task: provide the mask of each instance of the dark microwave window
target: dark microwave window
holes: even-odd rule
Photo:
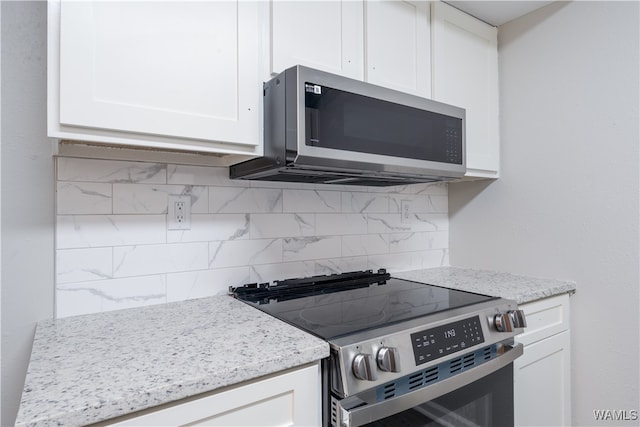
[[[308,88],[305,94],[306,126],[306,144],[326,148],[442,162],[462,165],[462,120],[448,116],[323,86],[307,83]]]

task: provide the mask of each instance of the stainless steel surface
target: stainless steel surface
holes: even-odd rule
[[[279,318],[326,339],[331,349],[330,357],[322,362],[324,426],[362,425],[419,406],[445,395],[457,405],[461,395],[490,393],[502,402],[511,399],[513,370],[504,368],[522,353],[522,345],[514,345],[514,339],[526,325],[525,315],[512,300],[452,290],[442,287],[392,278],[384,269],[375,273],[368,271],[278,281],[277,285],[261,284],[248,284],[234,290],[234,295]],[[502,424],[512,423],[513,407],[503,409],[493,405],[490,410],[499,415]],[[463,387],[460,393],[449,393]]]
[[[496,328],[500,332],[512,332],[514,328],[513,325],[511,315],[508,313],[501,313],[494,316],[493,322]]]
[[[334,390],[343,397],[354,395],[412,373],[436,365],[447,358],[436,359],[417,366],[409,334],[420,332],[426,329],[448,324],[455,321],[467,319],[474,316],[479,316],[484,338],[484,342],[465,348],[465,352],[475,351],[484,347],[510,339],[523,332],[522,328],[514,328],[509,332],[500,332],[494,324],[494,316],[499,315],[511,321],[507,312],[517,310],[517,305],[514,301],[503,299],[496,299],[466,307],[462,307],[396,324],[385,326],[330,340],[330,344],[334,357],[338,359],[339,373],[338,377],[340,381],[332,385]],[[361,353],[377,355],[379,350],[384,347],[392,347],[398,350],[399,356],[397,361],[403,369],[401,373],[378,370],[376,381],[362,381],[355,376],[351,367],[356,356]]]
[[[348,167],[349,162],[355,162],[359,169],[366,168],[383,172],[406,173],[412,175],[447,176],[448,171],[458,177],[465,173],[465,165],[450,165],[420,160],[338,150],[309,146],[305,144],[305,136],[304,121],[300,120],[297,123],[297,155],[309,162],[315,159],[316,164],[320,163],[328,165],[338,164],[342,167]],[[336,75],[305,67],[298,66],[296,74],[297,82],[297,117],[304,117],[305,111],[305,93],[303,89],[305,81],[314,81],[333,88],[395,103],[464,119],[465,111],[460,108],[360,81]],[[334,161],[325,163],[328,159]]]
[[[339,418],[338,425],[342,427],[356,427],[406,410],[444,395],[492,373],[512,363],[515,359],[523,354],[523,345],[518,343],[512,346],[505,346],[501,355],[476,367],[449,378],[409,393],[393,398],[379,402],[375,398],[375,393],[370,392],[360,394],[340,400],[334,400]]]
[[[513,311],[509,312],[513,325],[516,328],[523,328],[527,326],[526,319],[523,310],[518,309]]]
[[[398,349],[394,347],[383,347],[378,350],[377,357],[377,361],[379,369],[386,372],[395,372],[397,373],[401,371],[400,364],[400,355]]]
[[[231,178],[359,185],[392,185],[449,180],[462,177],[466,171],[465,136],[465,110],[460,108],[360,81],[301,66],[297,66],[286,70],[265,84],[264,157],[243,162],[230,167]],[[306,82],[311,82],[348,92],[457,118],[462,120],[462,164],[457,164],[359,152],[305,145],[305,102]]]
[[[375,363],[371,354],[364,354],[360,353],[355,356],[353,360],[352,367],[353,373],[356,378],[360,380],[369,381],[373,381],[377,380],[377,372]]]

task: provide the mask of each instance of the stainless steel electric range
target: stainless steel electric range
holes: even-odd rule
[[[384,270],[378,270],[285,280],[261,284],[250,284],[230,288],[230,292],[237,298],[273,316],[326,340],[330,345],[330,357],[322,362],[323,388],[323,425],[328,426],[490,426],[513,425],[513,361],[522,354],[522,345],[514,343],[514,336],[522,331],[526,324],[524,315],[514,301],[394,278]]]

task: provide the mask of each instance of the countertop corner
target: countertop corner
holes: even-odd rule
[[[256,378],[319,360],[329,355],[329,348],[326,342],[272,317],[229,296],[216,296],[200,299],[40,322],[37,327],[20,407],[16,421],[16,426],[83,425],[94,423]]]

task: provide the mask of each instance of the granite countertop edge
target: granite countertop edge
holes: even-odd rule
[[[486,270],[457,267],[439,267],[395,273],[392,276],[408,280],[418,281],[448,288],[510,299],[519,304],[523,304],[550,297],[567,293],[571,294],[576,292],[576,283],[569,280],[560,280],[551,278],[533,277],[522,275]]]

